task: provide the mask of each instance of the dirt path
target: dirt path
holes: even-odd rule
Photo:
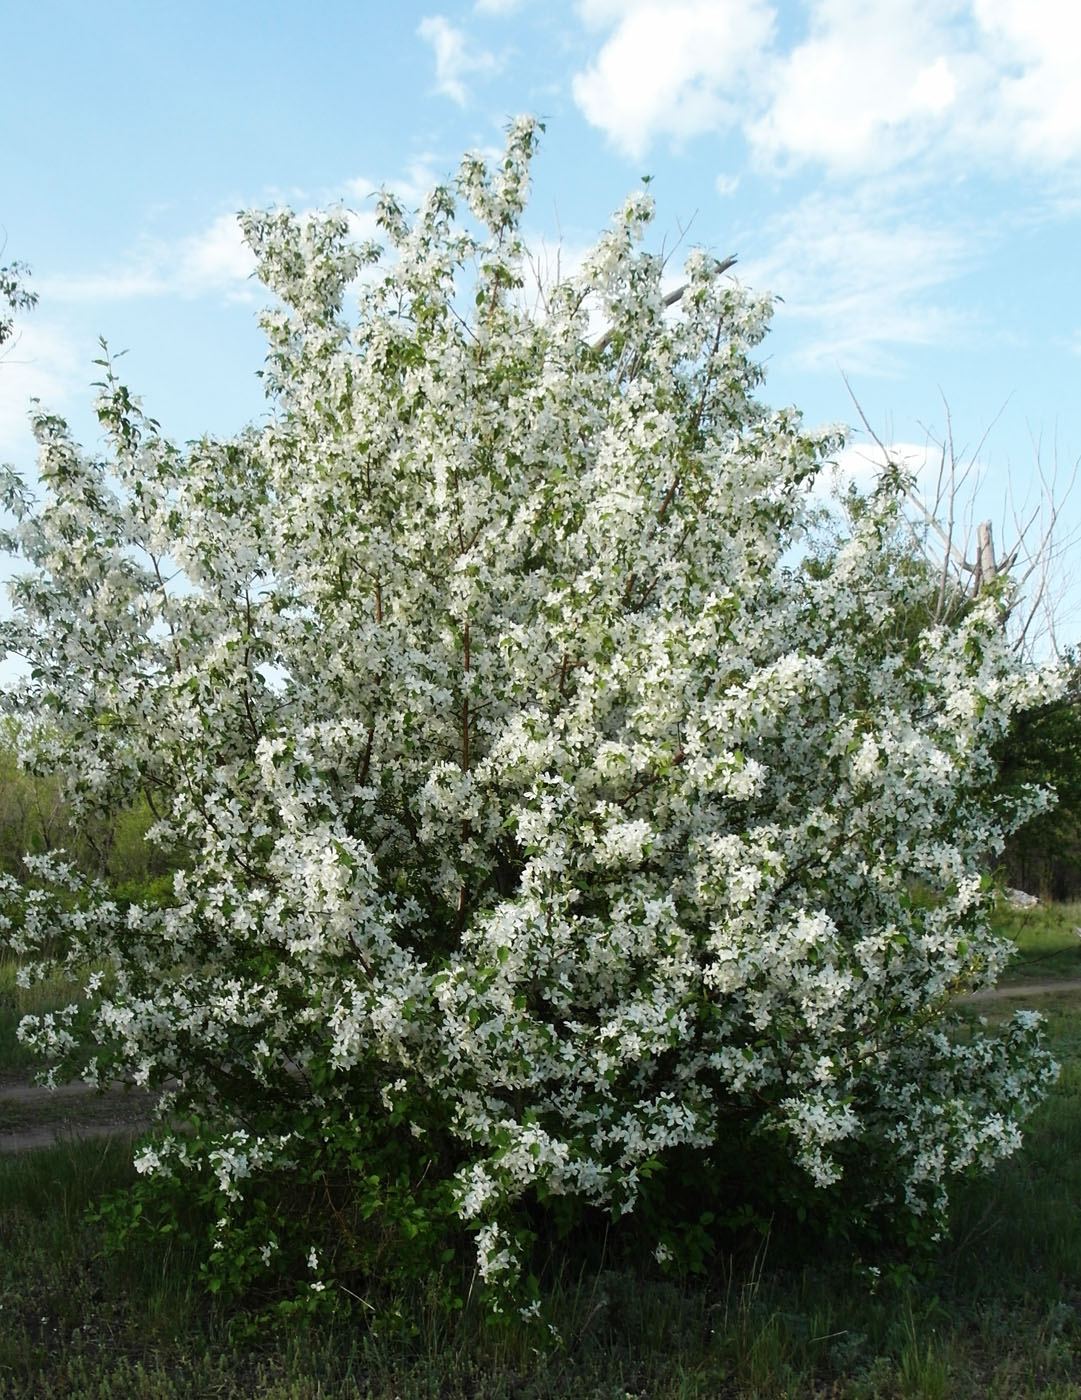
[[[0,1129],[0,1156],[18,1154],[52,1148],[64,1142],[78,1142],[97,1139],[112,1140],[124,1135],[135,1138],[141,1130],[138,1125],[117,1120],[112,1122],[81,1123],[77,1121],[66,1121],[9,1131]]]
[[[1081,993],[1081,979],[1061,979],[1057,981],[1007,984],[969,994],[962,999],[969,1002],[976,1001],[989,1001],[1016,1000],[1055,994],[1072,994]]]
[[[0,1081],[0,1154],[18,1153],[56,1145],[60,1142],[138,1135],[149,1123],[155,1097],[150,1093],[126,1090],[120,1085],[111,1086],[100,1094],[89,1085],[79,1083],[62,1085],[53,1090],[22,1080]]]

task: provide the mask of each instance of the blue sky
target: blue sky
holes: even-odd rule
[[[40,300],[0,365],[0,458],[33,468],[25,408],[32,393],[66,416],[88,447],[97,440],[89,390],[98,335],[126,352],[124,376],[174,438],[233,431],[262,412],[258,294],[233,216],[243,206],[346,204],[364,226],[378,185],[397,187],[407,202],[454,169],[465,148],[498,149],[509,117],[530,110],[546,123],[527,221],[529,237],[573,260],[644,173],[653,176],[657,241],[737,254],[740,278],[781,298],[768,344],[767,399],[799,405],[810,424],[855,420],[845,375],[878,434],[917,458],[927,433],[942,434],[946,398],[958,447],[974,449],[993,422],[979,459],[986,477],[975,513],[1000,520],[1008,490],[1035,503],[1036,459],[1063,484],[1081,451],[1081,279],[1076,270],[1081,209],[1081,7],[1059,0],[477,0],[473,3],[295,3],[24,0],[5,11],[4,159],[0,174],[0,262],[28,262]],[[1075,641],[1081,616],[1066,554],[1060,571],[1059,642]],[[1065,535],[1081,523],[1081,487],[1064,508]]]

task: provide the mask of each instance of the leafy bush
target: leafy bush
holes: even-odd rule
[[[160,814],[152,839],[185,855],[170,904],[56,908],[46,931],[69,962],[107,958],[113,970],[95,1020],[100,1047],[91,1072],[169,1088],[158,1136],[136,1159],[149,1187],[202,1200],[211,1223],[207,1267],[222,1286],[251,1287],[259,1270],[301,1279],[301,1302],[361,1286],[365,1269],[426,1270],[472,1231],[480,1286],[526,1305],[531,1241],[541,1222],[596,1210],[648,1224],[641,1249],[700,1262],[716,1224],[788,1198],[810,1219],[937,1221],[951,1176],[1013,1152],[1023,1117],[1054,1072],[1031,1016],[968,1040],[950,1035],[949,1004],[960,990],[994,981],[1006,952],[989,928],[986,862],[1039,797],[996,798],[992,750],[1018,712],[1047,700],[1055,683],[1011,658],[992,596],[950,628],[911,625],[923,604],[919,573],[896,568],[897,494],[887,481],[814,568],[799,563],[813,518],[807,488],[836,441],[755,400],[770,308],[693,251],[679,299],[662,294],[662,260],[641,247],[652,200],[634,194],[581,265],[528,311],[520,227],[537,127],[520,120],[495,167],[473,157],[410,218],[389,193],[377,205],[386,250],[351,243],[346,215],[249,214],[244,228],[278,306],[264,314],[271,419],[229,440],[171,446],[106,365],[99,414],[113,441],[108,463],[85,457],[56,417],[37,417],[43,504],[10,481],[11,545],[26,560],[5,639],[34,662],[20,699],[37,732],[37,764],[67,774],[77,813],[122,809],[145,790]],[[47,933],[31,918],[13,939],[28,962]],[[43,1049],[64,1050],[58,1027],[26,1027]],[[347,287],[360,297],[355,321],[341,311]]]

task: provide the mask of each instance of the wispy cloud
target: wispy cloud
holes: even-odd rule
[[[169,295],[191,298],[216,293],[228,300],[252,300],[255,294],[250,282],[256,261],[244,242],[235,214],[219,216],[202,232],[175,240],[143,240],[126,260],[109,268],[84,274],[60,274],[39,279],[37,286],[41,299],[52,302],[100,302]]]
[[[469,100],[465,79],[471,75],[482,75],[496,71],[499,66],[498,58],[484,49],[469,49],[465,32],[449,23],[445,17],[438,15],[424,18],[417,29],[418,36],[431,45],[434,51],[436,67],[436,91],[448,97],[463,108]]]
[[[935,344],[972,333],[968,315],[956,309],[948,285],[983,254],[979,236],[969,229],[936,220],[904,188],[890,191],[880,181],[845,196],[819,190],[770,220],[755,235],[756,243],[741,249],[740,269],[751,285],[782,297],[777,320],[799,320],[802,330],[798,361],[803,368],[842,368],[851,373],[891,373],[896,367],[892,352],[896,347]]]
[[[219,215],[197,233],[185,236],[140,239],[126,256],[105,266],[82,272],[63,272],[36,278],[34,285],[44,305],[105,303],[162,297],[196,298],[211,296],[227,302],[258,302],[263,294],[255,277],[256,260],[244,240],[237,215],[230,213]],[[397,179],[382,182],[364,177],[349,178],[335,192],[348,202],[351,233],[359,242],[377,237],[374,196],[382,184],[388,184],[408,208],[418,206],[437,178],[436,158],[422,155],[411,162]],[[336,202],[330,190],[318,195],[294,189],[288,196],[301,222]],[[280,192],[269,191],[256,203],[270,208],[280,201]]]

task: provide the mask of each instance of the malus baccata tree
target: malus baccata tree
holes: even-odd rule
[[[151,1184],[202,1199],[214,1221],[210,1266],[231,1283],[291,1269],[314,1291],[376,1265],[380,1241],[399,1269],[428,1267],[448,1243],[472,1230],[480,1275],[521,1298],[531,1232],[545,1211],[641,1212],[662,1260],[682,1238],[677,1163],[731,1207],[762,1188],[801,1192],[807,1209],[937,1219],[951,1176],[1014,1151],[1022,1118],[1053,1073],[1032,1015],[966,1038],[950,1035],[950,1002],[997,977],[1004,951],[989,930],[986,867],[1024,803],[996,800],[991,752],[1014,714],[1045,699],[1053,684],[1010,656],[990,597],[953,626],[910,629],[919,579],[893,567],[900,493],[885,483],[827,559],[801,566],[812,477],[837,442],[755,399],[770,308],[694,251],[677,304],[661,294],[662,261],[641,246],[652,200],[634,194],[575,274],[547,289],[543,315],[525,310],[522,217],[537,127],[520,120],[497,166],[467,156],[455,184],[435,188],[412,219],[388,193],[377,204],[384,249],[352,244],[345,215],[249,214],[244,228],[278,306],[265,314],[270,421],[229,440],[173,447],[108,370],[98,409],[113,443],[107,462],[83,455],[56,418],[39,415],[41,505],[10,484],[11,546],[25,559],[4,640],[33,666],[19,699],[40,720],[34,762],[63,770],[85,810],[148,795],[160,817],[152,837],[183,860],[170,907],[117,909],[102,897],[28,896],[10,935],[28,967],[38,953],[95,972],[97,1054],[84,1074],[168,1087],[158,1129],[135,1163]],[[61,1059],[70,1042],[61,1017],[23,1033]]]

